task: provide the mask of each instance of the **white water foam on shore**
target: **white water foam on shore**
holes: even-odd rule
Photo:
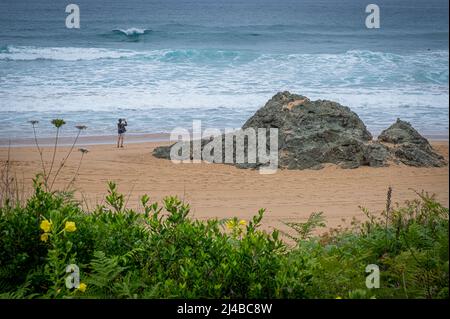
[[[143,51],[95,48],[50,47],[46,48],[9,46],[0,50],[0,112],[4,120],[1,136],[23,134],[27,119],[42,119],[57,116],[94,126],[94,133],[107,133],[114,129],[114,123],[102,124],[104,117],[126,115],[134,118],[135,133],[160,132],[181,125],[197,115],[212,125],[219,123],[233,127],[241,126],[245,120],[277,92],[287,90],[316,99],[327,99],[336,101],[353,109],[375,133],[393,122],[398,116],[410,121],[424,133],[441,134],[448,131],[448,102],[449,98],[448,75],[448,51],[428,51],[402,55],[390,53],[352,50],[339,54],[265,54],[248,51],[200,50],[159,50]],[[44,134],[51,134],[50,128],[44,130]]]

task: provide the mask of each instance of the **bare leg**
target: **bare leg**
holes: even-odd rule
[[[120,136],[121,135],[118,135],[117,142],[117,148],[119,148]]]
[[[121,139],[121,148],[123,148],[124,137],[122,134]]]

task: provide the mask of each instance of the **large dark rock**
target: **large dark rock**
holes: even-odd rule
[[[429,142],[414,129],[410,123],[397,119],[397,121],[379,135],[378,141],[390,144],[391,151],[396,159],[407,165],[421,167],[436,167],[445,166],[446,162],[442,156],[433,151],[432,147]]]
[[[321,168],[326,163],[331,163],[339,165],[344,168],[355,168],[361,165],[368,165],[372,164],[377,166],[384,165],[385,159],[380,162],[371,161],[367,143],[372,140],[372,136],[358,116],[348,108],[335,102],[323,100],[311,101],[305,96],[283,92],[277,94],[260,109],[243,125],[243,129],[250,128],[279,128],[279,167],[291,169]]]
[[[338,165],[343,168],[356,168],[363,165],[375,167],[385,166],[391,161],[400,161],[408,165],[421,166],[441,166],[446,164],[442,157],[433,151],[430,144],[407,122],[399,121],[380,134],[377,141],[372,141],[372,136],[356,113],[336,102],[324,100],[310,101],[307,97],[286,92],[280,92],[274,96],[243,125],[242,129],[278,128],[278,167],[290,169],[320,169],[325,164],[329,163]],[[169,159],[171,146],[156,148],[153,153],[156,157]],[[261,165],[258,157],[256,163],[234,163],[238,168],[256,168]],[[201,141],[202,149],[211,139],[205,139]],[[226,135],[222,134],[223,155]],[[192,141],[189,148],[192,149]],[[269,145],[269,139],[266,144]]]

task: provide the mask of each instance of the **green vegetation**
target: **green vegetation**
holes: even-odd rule
[[[141,198],[142,208],[139,212],[124,207],[125,197],[118,192],[115,183],[110,183],[105,206],[98,206],[93,212],[87,212],[66,192],[47,192],[42,178],[38,176],[34,182],[35,193],[24,204],[4,202],[0,210],[0,297],[7,298],[279,298],[448,298],[448,243],[448,210],[426,194],[418,194],[418,199],[407,203],[402,207],[390,208],[390,197],[386,210],[377,217],[365,210],[367,222],[353,224],[351,229],[333,230],[320,236],[313,236],[314,228],[324,225],[321,214],[313,214],[306,223],[291,223],[290,239],[295,241],[295,246],[285,245],[276,230],[269,234],[257,229],[265,213],[262,209],[251,221],[227,220],[198,221],[189,218],[189,206],[175,197],[167,197],[161,206],[151,202],[146,194]],[[369,263],[380,266],[380,289],[366,289],[366,267]],[[66,288],[66,266],[74,263],[80,268],[80,286],[72,289]]]
[[[283,234],[294,246],[288,245],[282,240],[278,231],[267,233],[258,229],[265,211],[261,210],[249,221],[239,219],[198,221],[189,218],[189,205],[174,197],[166,197],[161,206],[145,195],[141,198],[142,209],[136,211],[125,207],[125,197],[117,191],[116,183],[110,182],[105,205],[98,206],[92,211],[85,211],[69,190],[77,175],[86,149],[79,149],[81,155],[75,175],[63,191],[52,191],[54,183],[73,150],[81,131],[87,128],[79,124],[76,139],[50,179],[55,160],[59,131],[65,122],[59,118],[50,122],[57,128],[50,169],[45,165],[36,134],[36,121],[31,121],[37,149],[40,155],[42,171],[34,181],[34,193],[26,201],[15,176],[11,172],[10,156],[0,170],[0,298],[344,298],[449,298],[448,284],[449,276],[449,211],[426,193],[419,194],[416,200],[408,202],[402,207],[391,208],[392,188],[388,191],[385,211],[376,215],[362,208],[367,217],[364,223],[352,222],[352,228],[330,230],[319,237],[315,229],[326,225],[321,213],[313,213],[305,223],[285,223],[292,231]],[[367,265],[378,265],[380,272],[380,288],[368,289],[366,285]],[[79,271],[79,282],[71,280],[75,266]]]

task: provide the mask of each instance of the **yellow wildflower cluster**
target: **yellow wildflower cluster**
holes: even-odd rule
[[[46,242],[48,241],[53,224],[51,220],[44,219],[40,224],[40,229],[44,231],[45,232],[41,234],[40,239],[41,241]],[[64,228],[64,231],[69,232],[74,232],[77,230],[75,222],[70,221],[66,221]]]
[[[49,232],[51,231],[52,227],[52,222],[46,219],[44,219],[40,224],[40,229],[41,229],[45,232],[40,236],[40,240],[44,242],[47,242],[49,238]]]
[[[87,287],[88,286],[84,283],[80,283],[78,288],[77,288],[79,291],[84,293],[86,291]]]
[[[244,226],[248,223],[244,220],[240,220],[237,224],[235,220],[231,219],[226,222],[226,227],[231,230],[232,230],[239,226]]]
[[[76,229],[76,225],[75,222],[67,221],[65,224],[64,230],[67,232],[75,232],[77,228]]]
[[[43,233],[42,235],[41,233],[40,239],[41,241],[46,242],[48,241],[49,235],[48,233]]]
[[[52,223],[52,222],[46,219],[45,219],[41,222],[40,227],[45,233],[49,233],[51,231]]]

